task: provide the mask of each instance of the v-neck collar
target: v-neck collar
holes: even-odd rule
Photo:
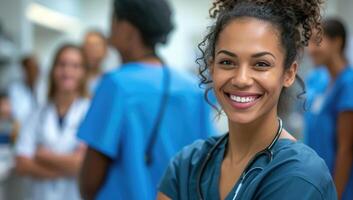
[[[228,142],[228,138],[223,142],[222,142],[218,148],[219,149],[215,156],[215,166],[214,164],[215,169],[216,181],[211,182],[211,194],[213,194],[217,195],[215,199],[220,200],[220,193],[219,188],[221,172],[222,163],[225,155]],[[272,149],[274,153],[278,151],[280,147],[295,142],[293,140],[285,138],[279,138],[277,142],[275,144]],[[232,200],[239,185],[240,184],[241,176],[240,176],[233,186],[229,193],[226,195],[225,200]],[[255,162],[253,165],[257,164]]]
[[[60,127],[59,118],[60,118],[58,110],[56,105],[52,101],[52,109],[54,110],[55,116],[54,116],[56,127],[57,125],[57,131],[58,129],[60,133],[64,133],[68,124],[66,124],[70,121],[69,116],[71,116],[75,106],[78,100],[79,99],[75,99],[70,105],[67,111],[64,115],[62,120],[62,124]]]

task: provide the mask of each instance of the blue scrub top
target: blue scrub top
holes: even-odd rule
[[[337,77],[335,81],[330,86],[328,81],[323,89],[316,89],[310,109],[305,115],[305,135],[308,135],[307,144],[315,150],[325,161],[331,173],[334,173],[334,166],[336,158],[337,140],[337,122],[339,114],[346,111],[353,111],[353,69],[350,67],[346,67]],[[342,199],[345,200],[353,200],[353,167],[352,167],[348,183]]]
[[[286,139],[279,139],[272,149],[273,153],[273,159],[270,163],[267,156],[261,156],[254,162],[245,179],[236,199],[248,200],[252,199],[269,200],[319,200],[323,199],[328,200],[336,200],[337,197],[334,184],[326,165],[322,159],[311,149],[304,144]],[[159,186],[159,191],[163,193],[172,199],[185,200],[199,200],[197,190],[197,181],[201,166],[207,154],[219,138],[213,137],[205,141],[198,141],[182,150],[171,162]],[[201,182],[201,188],[204,199],[209,200],[219,200],[219,181],[222,162],[227,145],[226,139],[216,150],[207,165],[203,174]],[[239,182],[237,182],[232,190],[225,199],[232,200],[236,192]]]
[[[200,138],[205,138],[211,135],[215,134],[211,119],[211,108],[205,101],[203,97],[203,91],[199,88],[196,80],[192,77],[170,69],[171,83],[168,103],[152,153],[152,165],[146,166],[145,160],[145,152],[150,135],[159,110],[163,92],[163,71],[161,67],[139,63],[124,64],[120,69],[107,74],[102,79],[98,87],[90,109],[78,133],[79,137],[92,148],[112,159],[112,163],[107,173],[105,182],[100,190],[96,199],[101,200],[117,200],[121,199],[140,200],[155,199],[158,183],[171,158],[183,147]]]
[[[324,92],[330,80],[330,76],[328,71],[325,67],[321,66],[313,69],[306,78],[305,81],[306,88],[305,111],[307,111],[311,109],[316,96],[319,94]],[[307,145],[308,141],[312,141],[314,139],[312,134],[308,134],[308,130],[306,130],[307,126],[304,126],[304,141]],[[307,122],[312,121],[312,115],[307,113],[310,113],[308,112],[304,112],[304,121]]]

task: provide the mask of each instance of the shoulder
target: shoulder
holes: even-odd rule
[[[180,187],[190,184],[189,180],[194,178],[189,177],[196,177],[196,173],[206,156],[210,150],[216,143],[219,139],[219,137],[213,137],[206,140],[200,140],[196,141],[192,144],[183,148],[171,161],[168,167],[163,176],[159,185],[159,191],[166,195],[172,199],[181,199],[180,195],[182,195],[180,191],[184,189]]]
[[[289,143],[280,147],[275,153],[274,161],[285,161],[289,163],[291,168],[299,170],[293,170],[287,173],[294,173],[301,176],[311,179],[313,179],[313,181],[318,180],[323,177],[321,175],[328,175],[324,178],[331,178],[327,167],[323,159],[319,157],[315,151],[306,145],[301,142],[283,141]]]
[[[280,179],[289,181],[289,182],[293,181],[300,182],[307,185],[312,187],[312,189],[323,195],[328,191],[333,190],[333,181],[328,169],[323,159],[318,156],[315,151],[310,148],[304,144],[300,142],[288,142],[287,140],[288,144],[282,146],[275,151],[274,160],[273,158],[274,165],[272,168],[272,172],[276,171],[276,178],[274,180]]]
[[[122,93],[124,90],[124,84],[121,83],[122,76],[119,74],[121,74],[120,71],[122,69],[115,69],[117,70],[110,71],[102,75],[97,85],[96,94],[93,99],[94,99],[98,96],[104,96],[105,94],[110,95],[117,93],[117,92]],[[125,79],[128,79],[128,77],[125,77]]]
[[[344,73],[341,78],[342,84],[348,85],[352,85],[353,79],[353,69],[351,67],[347,67],[343,73]]]
[[[211,137],[205,140],[198,140],[196,141],[192,144],[185,147],[172,159],[172,163],[178,168],[182,168],[184,166],[188,166],[190,167],[198,165],[203,161],[209,152],[216,144],[222,137],[223,136],[214,136],[216,137]]]

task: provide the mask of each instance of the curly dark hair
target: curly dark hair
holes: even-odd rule
[[[209,27],[209,31],[202,42],[198,46],[201,52],[201,57],[196,60],[199,65],[199,73],[201,81],[200,85],[206,85],[205,99],[210,103],[207,97],[209,92],[212,88],[212,80],[209,73],[209,63],[214,59],[215,53],[215,47],[220,33],[232,20],[244,17],[251,17],[266,21],[272,24],[278,30],[282,46],[285,52],[284,68],[287,69],[299,58],[304,47],[308,45],[308,41],[313,37],[319,43],[321,40],[322,31],[321,24],[321,6],[324,0],[216,0],[209,12],[211,18],[216,19],[215,23]],[[305,85],[303,80],[297,74],[296,78],[303,90],[297,97],[300,98],[305,94]],[[281,98],[284,91],[282,90]]]

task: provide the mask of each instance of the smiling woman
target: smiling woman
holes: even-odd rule
[[[50,74],[50,85],[49,90],[48,103],[42,106],[35,111],[21,129],[15,148],[16,158],[16,172],[23,176],[29,177],[28,186],[30,193],[26,195],[30,199],[40,200],[57,199],[64,199],[77,200],[81,199],[79,193],[76,178],[80,169],[83,156],[85,152],[85,146],[76,136],[77,129],[87,110],[89,105],[89,100],[87,96],[85,76],[86,74],[86,66],[84,62],[84,58],[80,47],[70,44],[65,44],[57,51]]]
[[[297,78],[298,56],[311,37],[319,41],[321,32],[320,21],[320,12],[321,0],[217,0],[211,9],[211,16],[216,18],[215,24],[210,28],[210,32],[200,46],[203,55],[199,60],[203,61],[200,67],[201,83],[208,85],[209,90],[213,89],[219,102],[229,121],[229,132],[223,136],[211,138],[205,141],[199,141],[181,151],[171,162],[160,184],[158,199],[273,199],[337,199],[335,188],[327,167],[321,158],[312,150],[303,144],[295,140],[283,127],[282,121],[278,116],[278,110],[279,100],[284,90],[292,85]]]

